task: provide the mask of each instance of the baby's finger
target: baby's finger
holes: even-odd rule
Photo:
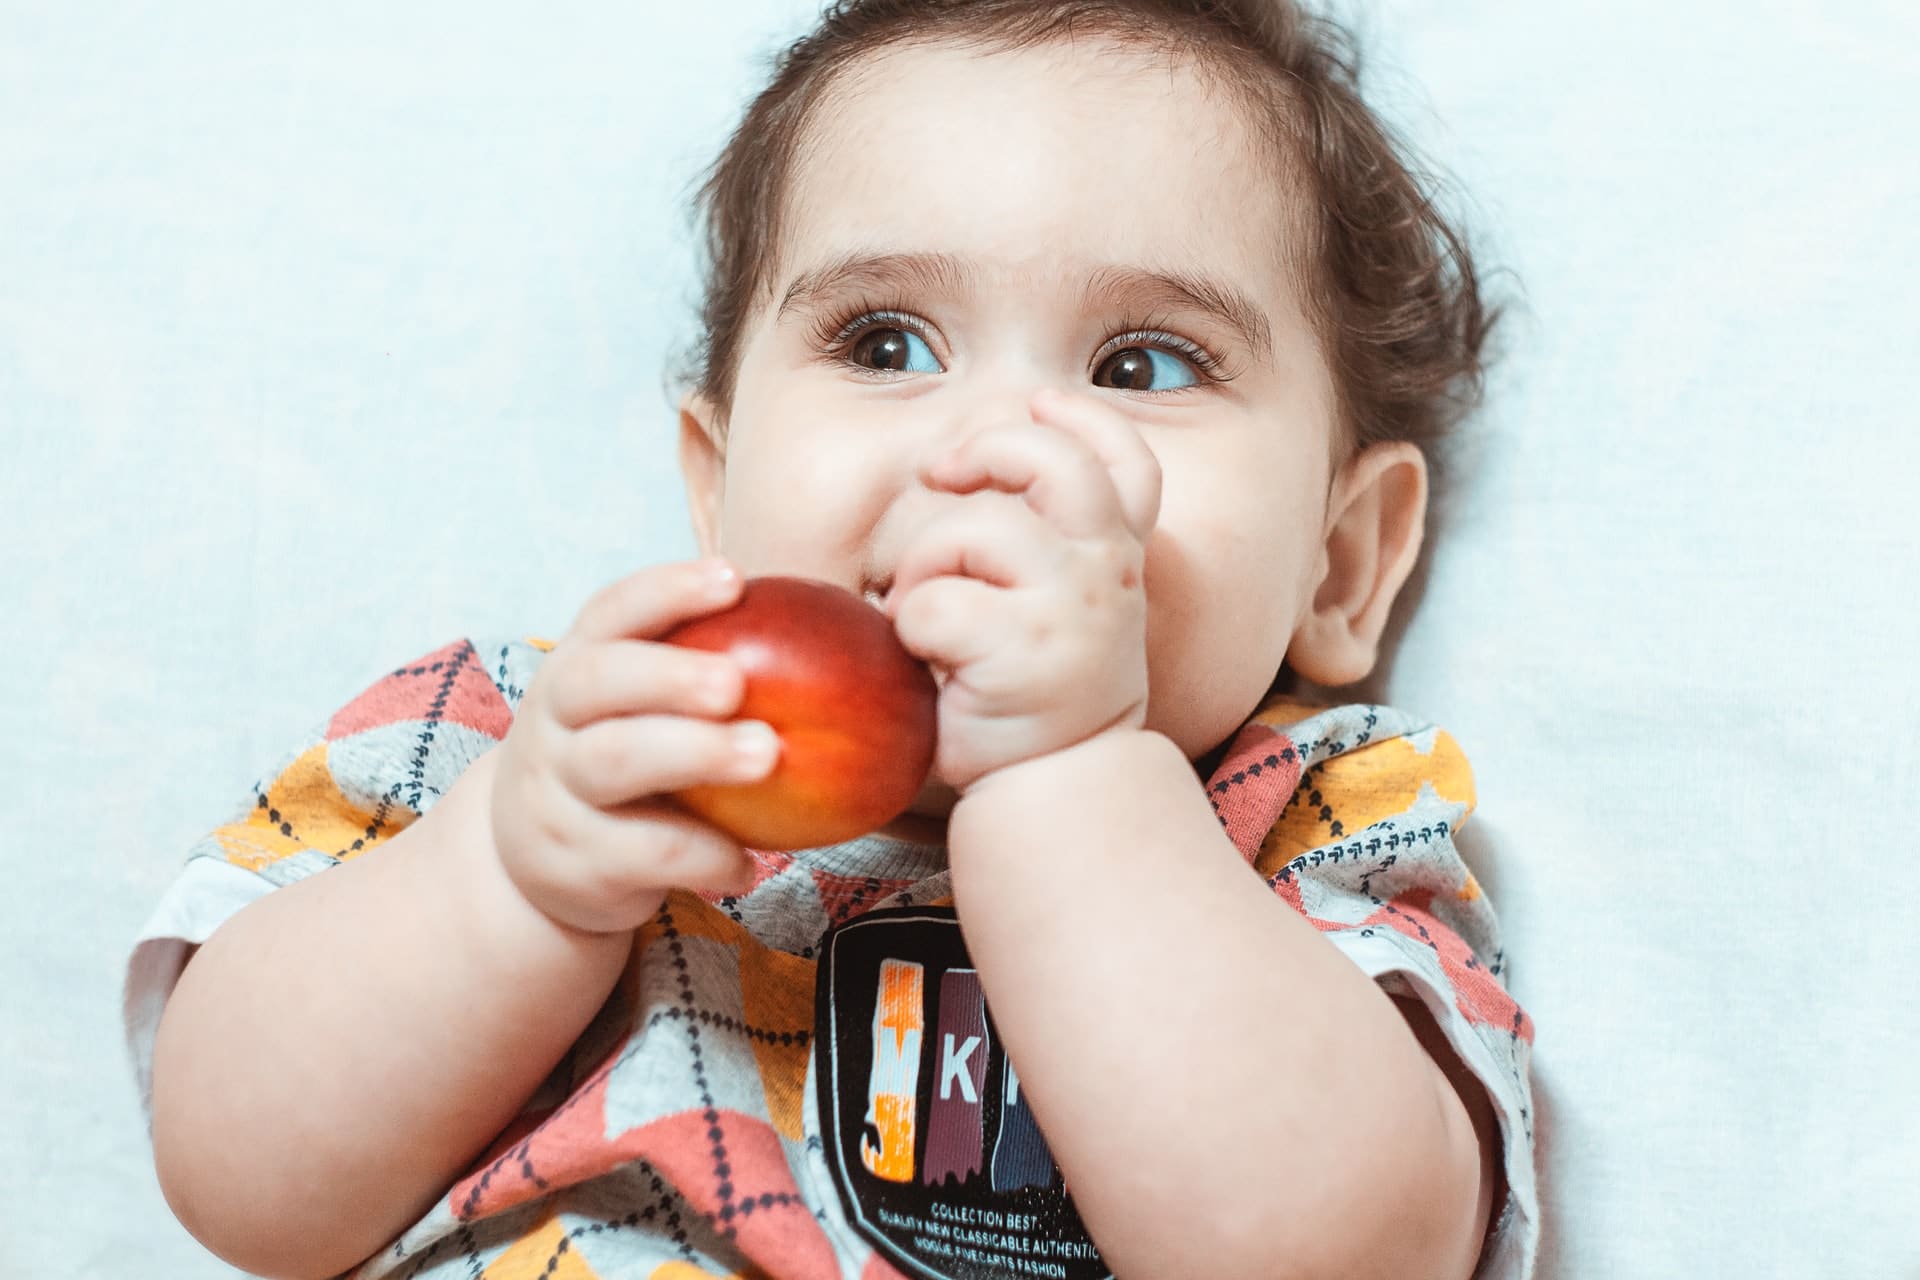
[[[915,532],[894,567],[892,584],[886,604],[888,613],[912,590],[930,579],[951,575],[1007,588],[1031,582],[1058,558],[1059,534],[1015,495],[983,492],[948,508]]]
[[[725,719],[739,707],[744,693],[744,678],[735,661],[720,655],[648,641],[615,640],[590,644],[551,659],[541,673],[550,677],[546,695],[550,715],[563,727],[575,729],[612,716],[664,713]]]
[[[895,604],[895,627],[902,644],[917,657],[951,671],[975,664],[1006,643],[1007,627],[1002,623],[1007,596],[1002,590],[971,578],[946,576],[927,581]]]
[[[1075,434],[1095,453],[1106,467],[1117,490],[1128,527],[1144,543],[1157,522],[1162,492],[1162,473],[1158,460],[1144,437],[1124,413],[1090,395],[1044,389],[1034,394],[1030,407],[1035,420]]]
[[[922,477],[931,488],[964,494],[987,488],[1018,494],[1044,519],[1071,537],[1091,536],[1127,524],[1113,478],[1097,454],[1075,433],[1050,425],[1033,423],[992,426],[966,439],[922,467]]]
[[[611,825],[606,838],[616,846],[616,855],[648,887],[670,886],[715,892],[744,893],[757,880],[755,860],[738,843],[705,822],[664,800],[649,800],[618,806],[594,817]]]
[[[569,792],[595,808],[605,809],[702,783],[724,784],[757,781],[771,772],[780,754],[777,734],[761,721],[741,721],[723,724],[676,716],[640,715],[599,721],[573,734],[556,762],[556,774]]]
[[[642,919],[651,914],[662,891],[675,887],[730,891],[751,884],[753,862],[734,840],[664,799],[631,803],[607,811],[582,809],[570,824],[568,855],[546,868],[553,891],[570,903],[579,904],[594,918],[609,921]]]
[[[710,559],[651,566],[607,585],[588,600],[575,619],[567,638],[589,641],[658,636],[683,621],[728,607],[739,598],[742,584],[738,571],[722,559]]]

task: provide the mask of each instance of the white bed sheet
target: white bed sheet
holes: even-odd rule
[[[1916,530],[1920,166],[1911,161],[1920,19],[1904,4],[1401,3],[1364,10],[1383,94],[1463,187],[1516,304],[1468,477],[1386,693],[1448,725],[1476,761],[1482,800],[1468,847],[1505,918],[1515,988],[1536,1020],[1546,1277],[1920,1276],[1920,1099],[1914,891]],[[0,748],[0,848],[10,1047],[0,1058],[0,1126],[17,1158],[0,1163],[0,1272],[86,1277],[227,1275],[172,1224],[152,1179],[116,1021],[124,950],[196,838],[308,722],[394,662],[472,630],[560,630],[591,589],[640,562],[688,553],[660,368],[693,308],[682,197],[772,46],[812,9],[804,0],[527,11],[435,2],[293,10],[102,3],[0,10],[0,633],[13,683]]]

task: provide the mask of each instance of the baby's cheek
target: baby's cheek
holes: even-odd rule
[[[1173,739],[1191,759],[1207,753],[1235,732],[1255,712],[1279,672],[1291,631],[1261,592],[1245,583],[1224,582],[1211,594],[1186,594],[1179,590],[1155,593],[1157,565],[1150,559],[1147,572],[1148,594],[1147,652],[1149,681],[1148,727]]]
[[[1235,674],[1216,667],[1197,674],[1191,666],[1155,661],[1151,645],[1149,652],[1149,700],[1145,726],[1172,739],[1191,760],[1204,755],[1232,735],[1256,708],[1270,680],[1234,682],[1221,678]],[[1248,693],[1257,684],[1257,691]]]

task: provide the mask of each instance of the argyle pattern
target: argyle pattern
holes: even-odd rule
[[[755,885],[737,898],[676,891],[638,936],[629,967],[595,1020],[516,1121],[424,1217],[353,1276],[481,1280],[692,1280],[709,1276],[877,1279],[901,1275],[849,1227],[823,1155],[812,1079],[816,949],[828,929],[871,909],[951,902],[942,851],[876,837],[826,849],[758,854]],[[1500,1232],[1535,1231],[1527,1064],[1534,1028],[1504,987],[1496,917],[1451,839],[1475,803],[1470,768],[1450,736],[1386,706],[1322,707],[1277,700],[1266,703],[1232,741],[1205,788],[1226,833],[1275,893],[1394,989],[1440,992],[1456,1014],[1442,1025],[1498,1104],[1505,1132],[1509,1197]],[[386,675],[337,712],[266,775],[234,818],[209,833],[188,856],[220,859],[280,886],[373,850],[426,812],[476,757],[502,739],[550,643],[519,639],[453,643]]]

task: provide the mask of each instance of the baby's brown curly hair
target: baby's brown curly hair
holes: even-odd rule
[[[1453,426],[1479,401],[1484,379],[1483,352],[1496,312],[1484,303],[1468,243],[1436,208],[1408,151],[1361,98],[1356,44],[1347,29],[1288,0],[836,0],[813,31],[786,49],[699,189],[696,205],[705,229],[705,276],[700,335],[688,359],[685,380],[711,400],[725,429],[744,328],[774,287],[773,270],[791,169],[823,102],[846,69],[891,46],[946,42],[987,52],[1026,50],[1059,41],[1100,38],[1187,63],[1239,97],[1278,161],[1274,180],[1298,186],[1299,225],[1283,229],[1284,249],[1338,389],[1335,461],[1383,440],[1418,444],[1438,479]]]

